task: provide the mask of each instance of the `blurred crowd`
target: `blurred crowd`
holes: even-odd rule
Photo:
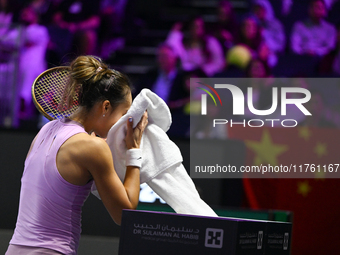
[[[189,111],[194,112],[194,105],[190,103],[190,96],[193,92],[190,83],[190,78],[220,78],[224,77],[241,78],[269,78],[264,82],[253,83],[254,108],[265,109],[271,105],[271,88],[275,77],[297,78],[296,83],[312,91],[312,98],[309,103],[313,116],[299,121],[300,125],[339,128],[340,124],[340,85],[336,83],[311,85],[308,78],[339,78],[340,72],[340,0],[248,0],[248,11],[238,12],[234,5],[235,1],[222,0],[216,3],[214,19],[207,20],[205,13],[173,23],[163,43],[158,46],[154,66],[134,82],[136,95],[142,88],[149,88],[165,100],[172,112],[173,124],[169,134],[182,137],[189,135]],[[115,38],[129,37],[135,31],[135,27],[129,27],[133,19],[133,0],[0,0],[0,77],[2,70],[11,70],[11,63],[18,57],[20,63],[17,72],[19,99],[18,107],[19,119],[30,119],[35,112],[32,102],[30,88],[35,78],[45,69],[69,61],[77,55],[88,54],[108,58],[110,53],[120,47]],[[1,84],[0,97],[5,99],[6,84]],[[202,137],[215,136],[204,131]]]

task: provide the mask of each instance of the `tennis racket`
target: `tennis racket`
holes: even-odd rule
[[[67,84],[69,80],[69,67],[64,66],[60,66],[49,69],[40,74],[35,80],[32,86],[32,93],[33,101],[38,110],[49,120],[60,119],[69,116],[77,110],[79,104],[78,97],[78,93],[73,97],[74,103],[70,109],[67,108],[66,103],[64,105],[63,99],[64,91]]]

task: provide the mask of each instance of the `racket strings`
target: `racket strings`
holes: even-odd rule
[[[65,68],[58,68],[45,73],[36,79],[34,87],[34,91],[33,91],[36,103],[42,112],[47,118],[52,119],[58,119],[69,116],[77,109],[79,104],[78,97],[78,93],[76,93],[73,99],[73,105],[69,110],[66,105],[62,103],[65,101],[61,99],[63,99],[65,87],[68,82],[69,78],[69,71]]]

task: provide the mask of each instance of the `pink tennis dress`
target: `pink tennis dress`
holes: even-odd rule
[[[83,186],[79,186],[71,184],[62,178],[58,170],[56,164],[56,156],[59,149],[64,142],[72,136],[79,133],[85,132],[84,128],[77,123],[68,119],[50,121],[41,129],[32,149],[25,162],[25,166],[21,182],[21,187],[19,209],[16,227],[12,238],[10,244],[15,247],[22,246],[45,248],[57,251],[63,254],[76,254],[77,252],[81,230],[81,209],[91,190],[92,181]]]

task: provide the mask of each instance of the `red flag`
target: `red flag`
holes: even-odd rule
[[[330,129],[321,129],[304,127],[292,128],[268,128],[234,127],[228,130],[229,138],[243,140],[247,146],[246,164],[250,166],[263,164],[264,165],[289,166],[304,171],[299,177],[307,176],[305,170],[309,173],[308,178],[285,178],[283,173],[279,176],[283,178],[269,179],[264,178],[254,179],[244,179],[244,187],[249,206],[254,209],[269,209],[286,210],[294,212],[292,243],[292,255],[311,254],[334,254],[338,249],[338,230],[340,226],[340,203],[339,199],[340,189],[340,180],[328,177],[339,177],[340,153],[338,147],[340,143],[340,130]]]

